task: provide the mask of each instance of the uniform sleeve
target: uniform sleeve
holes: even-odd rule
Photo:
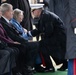
[[[43,31],[45,35],[46,37],[47,35],[47,37],[52,35],[54,27],[53,26],[53,19],[49,16],[51,15],[46,14],[48,15],[44,15],[42,24],[43,26]],[[45,19],[44,20],[44,18],[45,18]]]
[[[69,0],[69,11],[71,19],[71,24],[73,28],[76,28],[76,0]]]

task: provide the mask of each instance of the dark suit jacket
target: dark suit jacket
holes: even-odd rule
[[[31,17],[31,13],[30,6],[28,0],[8,0],[5,2],[12,4],[14,8],[14,9],[18,8],[24,11],[24,18],[22,23],[21,24],[22,26],[28,30],[31,30],[32,28]]]
[[[19,36],[18,33],[15,31],[15,29],[11,27],[9,27],[10,25],[5,20],[4,18],[1,17],[0,21],[1,20],[1,23],[6,32],[6,31],[9,37],[14,41],[16,41],[21,43],[26,43],[27,41]],[[9,25],[9,26],[8,25]]]
[[[42,36],[40,44],[44,50],[45,47],[47,50],[48,51],[50,51],[48,52],[52,55],[51,56],[55,57],[56,55],[56,58],[60,58],[61,59],[65,57],[66,47],[66,37],[65,28],[62,21],[58,16],[51,12],[44,10],[43,10],[41,14],[40,18],[38,22],[38,30],[32,31],[32,35],[35,35],[40,33],[38,32],[43,33]]]

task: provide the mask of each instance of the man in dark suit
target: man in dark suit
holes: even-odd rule
[[[14,8],[14,9],[18,8],[22,10],[23,12],[24,10],[24,18],[21,24],[22,26],[28,30],[32,30],[32,25],[31,20],[32,16],[31,18],[31,12],[29,4],[29,1],[27,0],[6,0],[6,2],[12,4]]]
[[[5,42],[1,41],[0,42],[0,75],[11,75],[13,71],[16,66],[16,62],[14,61],[16,61],[15,56],[16,58],[16,54],[18,54],[17,50],[15,48],[13,49],[14,48],[9,48]]]
[[[55,14],[46,10],[41,9],[44,7],[40,6],[42,5],[38,6],[34,4],[31,5],[33,15],[35,16],[33,17],[38,17],[39,19],[38,23],[38,27],[37,30],[31,32],[32,35],[34,36],[38,34],[42,33],[41,36],[40,47],[41,45],[40,50],[41,51],[46,63],[46,65],[48,68],[52,66],[48,66],[52,64],[49,62],[51,62],[49,56],[50,55],[55,59],[61,60],[61,64],[62,62],[64,66],[65,65],[62,70],[65,70],[67,67],[67,60],[65,60],[66,45],[66,39],[65,28],[61,19]]]
[[[7,37],[5,37],[7,40],[6,40],[5,40],[8,44],[10,47],[17,47],[20,51],[22,54],[23,52],[22,57],[24,54],[24,57],[20,59],[22,60],[23,58],[23,62],[24,61],[22,65],[27,67],[22,70],[25,71],[26,74],[26,72],[29,73],[28,70],[29,68],[28,67],[33,65],[36,57],[38,47],[38,43],[34,42],[29,42],[31,43],[28,42],[24,39],[20,37],[18,31],[14,29],[16,28],[12,27],[12,26],[9,22],[9,20],[13,17],[13,13],[12,10],[13,12],[12,5],[11,4],[5,3],[6,4],[2,4],[1,6],[2,10],[1,8],[2,14],[2,16],[0,20],[3,27],[7,33],[5,34],[4,32],[5,36],[7,35]],[[11,40],[9,41],[11,42],[7,41],[8,40]],[[0,37],[3,39],[4,39],[4,38]],[[9,39],[10,36],[11,39]],[[13,42],[16,41],[18,42]],[[21,60],[20,63],[22,62]],[[6,9],[8,10],[5,10]]]
[[[11,48],[6,45],[8,44],[2,41],[1,40],[0,38],[0,74],[3,75],[9,75],[10,74],[11,75],[12,73],[12,72],[16,66],[16,62],[14,61],[16,61],[15,57],[17,57],[18,51],[16,48]],[[2,37],[2,32],[1,34],[2,29],[0,29],[0,37]],[[1,7],[0,9],[0,19],[2,14],[1,11]]]

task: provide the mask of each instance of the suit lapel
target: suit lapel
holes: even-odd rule
[[[1,22],[3,25],[7,25],[9,28],[10,26],[9,22],[8,24],[7,22],[2,16],[1,18]]]
[[[18,35],[19,35],[19,32],[14,28],[12,24],[7,23],[5,19],[2,17],[1,18],[1,23],[5,30],[8,30],[13,32]]]
[[[5,28],[10,28],[8,25],[8,24],[5,19],[1,17],[0,22],[1,20],[1,23],[5,30],[7,29]]]

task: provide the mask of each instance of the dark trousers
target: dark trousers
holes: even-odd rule
[[[35,66],[36,59],[39,52],[39,43],[37,42],[28,42],[28,47],[29,45],[27,52],[28,55],[25,57],[30,57],[28,58],[30,59],[26,58],[29,62],[26,62],[31,65],[33,66],[31,67]]]
[[[37,53],[38,53],[38,43],[36,42],[29,42],[25,44],[7,44],[11,47],[15,47],[19,49],[19,55],[17,61],[17,67],[21,69],[22,70],[24,66],[27,66],[25,65],[30,66],[34,66],[35,61]]]
[[[46,47],[40,47],[40,53],[41,51],[43,58],[44,56],[45,65],[46,63],[46,68],[49,68],[47,69],[52,68],[53,68],[52,62],[50,58],[50,56],[48,52]]]
[[[15,49],[9,48],[10,47],[3,49],[5,50],[0,50],[0,74],[3,74],[1,75],[8,73],[11,75],[12,69],[16,66],[15,57],[15,52],[14,54],[15,50],[14,52]]]
[[[40,51],[42,54],[44,58],[45,62],[47,68],[52,68],[53,67],[52,62],[50,58],[51,55],[50,54],[47,48],[45,47],[40,47]],[[56,63],[58,65],[62,63],[63,63],[63,68],[67,68],[67,60],[65,59],[60,59],[55,57],[57,56],[53,57],[52,55],[52,57]]]
[[[10,63],[9,65],[10,61],[9,59],[10,57],[10,53],[8,51],[4,50],[0,50],[0,74],[4,74],[5,73],[10,72]],[[6,66],[6,67],[5,68],[5,66]]]
[[[53,68],[52,62],[50,58],[50,54],[48,52],[46,48],[42,48],[41,51],[42,54],[44,58],[46,66],[46,68]],[[55,57],[52,57],[56,63],[58,65],[62,63],[63,63],[63,68],[67,69],[67,60],[65,59],[59,59]]]

